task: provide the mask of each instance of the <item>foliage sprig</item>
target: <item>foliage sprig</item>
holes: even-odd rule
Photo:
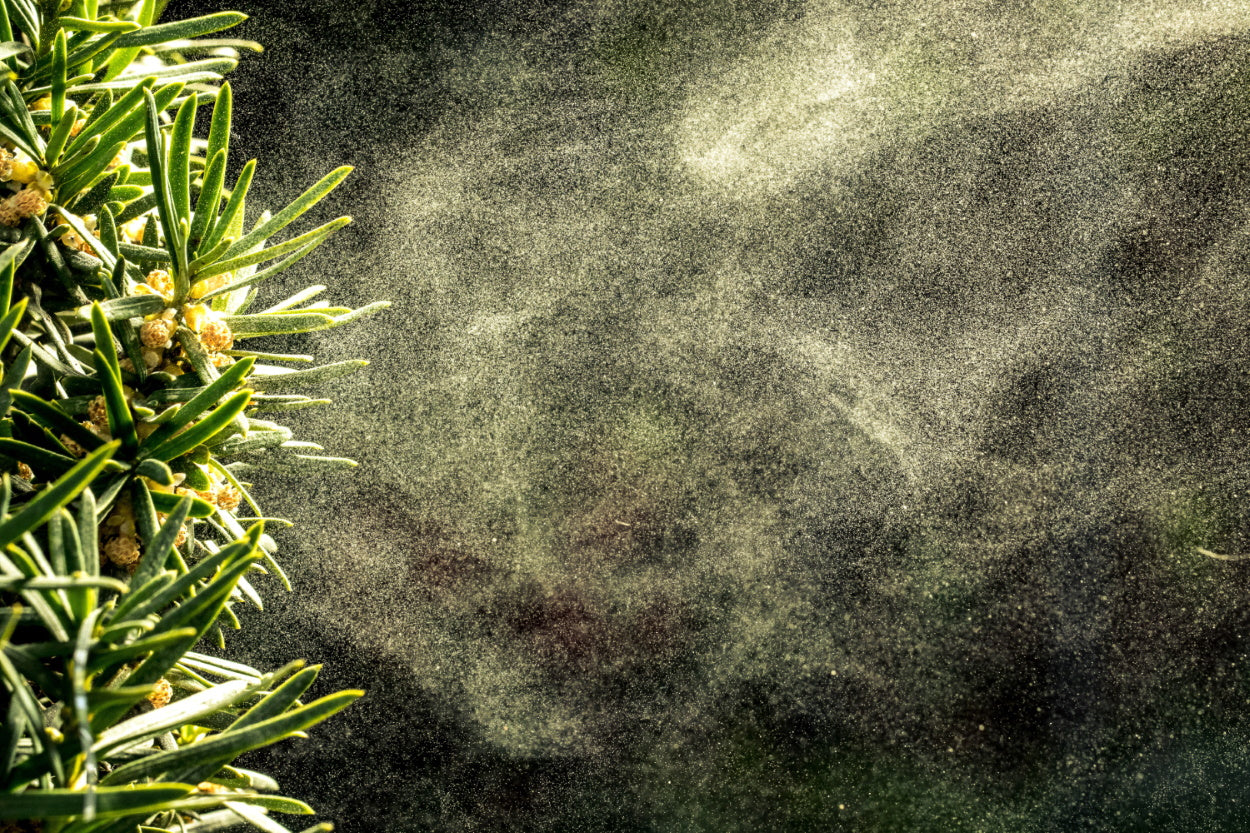
[[[227,182],[233,93],[222,78],[255,43],[216,36],[246,19],[234,11],[158,24],[162,0],[0,0],[0,404],[0,832],[217,831],[238,825],[283,832],[270,813],[307,814],[309,806],[278,794],[272,778],[234,766],[238,755],[300,733],[339,711],[362,693],[350,690],[303,702],[319,670],[297,662],[267,673],[196,650],[207,637],[224,646],[223,625],[237,625],[237,605],[263,606],[255,579],[271,574],[290,589],[266,527],[290,523],[264,517],[243,477],[256,467],[285,471],[353,465],[260,415],[325,404],[309,387],[364,366],[358,360],[301,368],[313,358],[244,347],[248,339],[334,328],[386,306],[336,307],[314,298],[326,289],[317,285],[255,312],[252,307],[265,281],[295,265],[351,221],[345,216],[306,231],[289,231],[348,176],[350,168],[335,169],[288,205],[247,224],[255,159]],[[209,108],[207,136],[197,137],[197,120]]]

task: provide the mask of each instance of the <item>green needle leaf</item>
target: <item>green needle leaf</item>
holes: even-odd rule
[[[22,298],[19,302],[10,309],[0,320],[0,349],[6,346],[13,333],[18,322],[23,316],[27,307],[27,298]]]
[[[105,445],[91,453],[68,472],[25,504],[19,513],[0,524],[0,550],[16,541],[24,534],[43,524],[60,508],[68,503],[94,480],[121,445],[116,441]]]
[[[175,301],[180,304],[187,296],[189,289],[186,271],[187,262],[185,240],[181,237],[180,218],[170,185],[165,141],[157,119],[158,109],[152,94],[145,90],[147,113],[145,125],[146,143],[154,190],[157,196],[159,220],[165,236],[165,244],[175,265]]]
[[[240,730],[256,725],[286,712],[312,684],[318,676],[321,666],[313,665],[302,669],[232,723],[227,731]]]
[[[164,299],[156,295],[135,295],[103,301],[78,310],[79,317],[90,318],[94,307],[98,307],[106,320],[110,321],[127,320],[134,318],[139,318],[162,311],[166,306]]]
[[[98,651],[92,656],[88,671],[98,673],[147,654],[184,641],[189,637],[195,636],[196,631],[192,628],[172,629],[157,635],[144,637],[113,649]],[[132,592],[125,597],[127,601],[142,597],[141,593]],[[140,591],[147,591],[150,586],[144,585]],[[138,699],[145,695],[140,694]]]
[[[120,593],[125,593],[129,589],[127,584],[119,580],[107,577],[77,575],[73,576],[29,577],[24,578],[14,577],[0,577],[0,589],[9,592],[20,592],[26,590],[68,590],[86,587],[93,587],[111,590]]]
[[[56,123],[56,127],[51,134],[45,151],[46,167],[51,168],[55,166],[77,120],[79,111],[76,106],[71,104],[64,112]]]
[[[318,244],[343,227],[351,223],[351,218],[344,216],[329,222],[317,228],[273,246],[229,257],[232,252],[243,251],[238,249],[237,243],[229,247],[226,252],[227,259],[222,260],[202,270],[198,276],[202,278],[236,270],[297,251],[311,243]]]
[[[166,514],[176,511],[184,497],[174,494],[159,492],[152,492],[152,499],[155,509],[159,512]],[[188,514],[195,518],[204,518],[212,516],[215,512],[215,506],[199,498],[191,498],[188,504]]]
[[[144,456],[166,461],[174,459],[196,447],[208,442],[223,430],[228,430],[234,419],[246,408],[251,396],[251,391],[245,390],[233,395],[200,421],[180,434],[173,436],[145,452]]]
[[[117,50],[107,63],[103,78],[106,82],[116,77],[131,65],[139,55],[139,47],[131,47]],[[143,0],[133,8],[131,15],[132,19],[143,27],[150,27],[154,22],[158,12],[158,0]]]
[[[204,295],[202,299],[206,300],[257,284],[269,278],[286,270],[301,260],[324,242],[325,237],[319,237],[301,247],[277,263],[246,277],[236,281]]]
[[[224,148],[212,154],[196,204],[194,218],[191,228],[190,240],[196,246],[195,251],[198,256],[200,248],[199,244],[211,229],[212,222],[217,216],[224,180],[227,155]],[[193,271],[197,264],[193,263],[192,267]]]
[[[21,265],[36,243],[34,237],[27,237],[21,241],[11,245],[0,251],[0,269],[4,272],[3,288],[0,292],[0,304],[3,304],[3,310],[7,312],[10,305],[15,268]]]
[[[229,145],[229,138],[232,114],[232,90],[230,84],[227,82],[222,84],[215,102],[206,148],[206,158],[211,159],[219,152],[225,152],[228,157]]]
[[[334,316],[313,312],[292,314],[276,314],[223,316],[223,320],[230,328],[236,337],[254,337],[267,335],[290,334],[308,332],[335,327],[336,320]]]
[[[196,719],[213,713],[232,705],[255,690],[255,684],[244,681],[229,681],[169,704],[161,708],[126,720],[100,733],[92,749],[100,757],[128,745],[151,738],[186,724],[194,723]]]
[[[192,135],[199,101],[198,95],[194,93],[182,104],[178,111],[171,134],[167,178],[171,191],[171,202],[176,213],[177,221],[190,223],[191,212],[190,201],[190,180],[189,171]]]
[[[352,170],[351,166],[343,166],[329,173],[281,211],[234,243],[226,254],[228,258],[250,250],[284,228],[309,210],[341,183]]]
[[[140,25],[132,21],[120,20],[96,20],[67,16],[61,16],[59,21],[63,29],[73,31],[82,31],[95,33],[126,32],[131,32],[141,29]]]
[[[64,29],[57,31],[53,45],[53,54],[51,88],[51,116],[54,122],[59,119],[64,111],[67,74],[67,44]]]
[[[258,371],[252,375],[249,383],[256,391],[269,391],[294,385],[325,381],[347,375],[366,366],[369,362],[362,360],[347,360],[304,370],[288,370],[277,368],[265,368],[276,372],[262,374]]]
[[[155,78],[149,77],[139,82],[119,99],[100,114],[93,114],[93,120],[88,123],[80,134],[69,145],[66,153],[73,154],[82,149],[91,138],[105,133],[134,114],[138,114],[144,103],[144,92],[154,84]],[[136,122],[135,132],[141,128],[141,122]]]
[[[207,772],[204,777],[210,775],[223,764],[247,751],[269,745],[321,722],[349,705],[361,696],[364,692],[348,690],[327,696],[299,708],[236,732],[225,732],[171,752],[158,753],[124,765],[115,770],[104,780],[108,783],[126,782],[159,775],[177,769],[184,772],[195,773]]]
[[[160,427],[144,440],[141,451],[144,456],[151,456],[151,450],[162,444],[217,403],[247,377],[255,363],[254,359],[249,358],[237,362],[223,372],[219,378],[179,408],[173,417],[162,423]]]
[[[106,360],[110,369],[114,372],[120,374],[120,367],[111,329],[99,303],[94,303],[90,310],[90,317],[95,340],[96,350],[102,354]]]
[[[0,453],[12,458],[28,464],[36,471],[57,476],[69,470],[75,463],[74,458],[53,452],[36,445],[7,438],[0,438]]]
[[[0,121],[0,131],[33,159],[41,159],[43,155],[43,141],[32,119],[22,94],[11,80],[6,79],[0,99],[0,112],[4,116]]]
[[[194,500],[189,497],[180,497],[179,501],[169,513],[167,518],[157,534],[149,538],[144,550],[144,555],[133,581],[138,582],[146,581],[148,575],[157,575],[165,564],[174,548],[180,530],[191,510]],[[154,510],[156,501],[152,501]]]
[[[96,818],[109,818],[148,814],[160,811],[168,804],[191,793],[194,789],[191,785],[165,782],[160,784],[114,787],[98,787],[93,789]],[[88,794],[81,790],[47,789],[13,793],[0,794],[0,819],[15,820],[82,817],[89,802]]]
[[[222,240],[229,236],[230,229],[241,222],[246,196],[253,178],[256,166],[256,160],[249,160],[242,169],[225,207],[208,236],[201,245],[201,250],[209,250]]]
[[[105,443],[102,439],[55,406],[38,396],[19,389],[9,391],[16,408],[33,416],[46,425],[55,433],[64,434],[70,439],[89,450],[94,450]]]
[[[248,19],[246,15],[238,12],[228,11],[174,22],[148,26],[125,36],[117,43],[118,48],[153,46],[174,40],[187,39],[228,29]]]
[[[95,368],[102,384],[111,436],[120,438],[124,449],[132,451],[138,448],[138,440],[135,423],[123,390],[120,375],[115,369],[116,359],[111,363],[98,350],[94,352]]]

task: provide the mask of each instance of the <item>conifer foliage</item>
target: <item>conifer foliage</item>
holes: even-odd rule
[[[264,352],[262,337],[334,328],[385,305],[341,309],[313,299],[326,288],[317,285],[259,310],[253,305],[266,280],[290,268],[350,221],[346,216],[312,229],[299,220],[350,173],[335,169],[280,211],[248,211],[255,160],[229,176],[232,92],[222,78],[255,43],[221,36],[245,17],[233,12],[158,23],[163,0],[0,0],[0,389],[0,832],[70,833],[144,831],[287,830],[269,814],[312,813],[263,774],[233,766],[240,754],[297,735],[352,703],[360,691],[303,700],[318,671],[299,662],[266,672],[221,658],[202,645],[238,623],[236,607],[260,604],[265,579],[290,587],[265,528],[287,522],[265,517],[248,490],[247,471],[265,467],[295,477],[355,463],[326,455],[271,418],[283,411],[326,404],[310,394],[318,382],[356,370],[364,361],[316,365],[310,356]]]

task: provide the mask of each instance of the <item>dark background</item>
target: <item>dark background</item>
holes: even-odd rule
[[[326,664],[317,691],[361,686],[369,696],[311,736],[250,759],[347,831],[895,831],[1244,830],[1250,786],[1247,568],[1197,553],[1250,550],[1246,277],[1250,10],[1236,2],[747,2],[170,4],[165,19],[232,7],[254,16],[234,33],[267,44],[236,71],[235,165],[260,157],[254,191],[279,206],[340,163],[358,168],[321,216],[350,213],[357,221],[271,290],[273,299],[319,281],[337,302],[394,301],[375,320],[286,344],[328,360],[365,356],[369,368],[330,387],[335,409],[294,415],[300,435],[363,462],[353,474],[257,481],[266,508],[299,523],[279,538],[297,592],[268,588],[266,612],[248,616],[230,655],[268,668],[297,655]]]

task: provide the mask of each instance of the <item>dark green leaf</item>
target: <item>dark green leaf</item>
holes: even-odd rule
[[[16,243],[9,245],[0,252],[0,270],[3,270],[3,290],[0,294],[0,301],[3,305],[3,311],[7,312],[11,303],[11,298],[13,282],[13,275],[16,268],[21,265],[34,246],[35,239],[28,236]]]
[[[190,270],[193,274],[193,285],[199,281],[198,272],[207,265],[212,263],[219,259],[222,253],[228,248],[231,241],[228,238],[220,241],[208,249],[201,251],[189,265]]]
[[[22,298],[18,303],[12,306],[8,311],[0,320],[0,349],[6,346],[14,331],[17,324],[25,313],[28,302],[28,298]]]
[[[250,350],[235,350],[231,350],[223,351],[225,355],[236,357],[249,357],[256,360],[293,362],[304,363],[310,363],[314,360],[313,356],[305,354],[289,354],[269,353]]]
[[[253,399],[248,411],[249,416],[253,414],[268,413],[280,413],[334,404],[332,399],[316,399],[300,395],[263,397],[256,395]]]
[[[222,569],[208,584],[204,589],[166,614],[158,625],[158,629],[188,627],[196,629],[195,635],[178,644],[172,644],[155,651],[135,670],[130,679],[134,683],[151,683],[164,676],[189,648],[202,638],[223,613],[223,609],[239,578],[250,569],[259,556],[252,550],[234,563]],[[102,717],[116,717],[110,714]]]
[[[43,348],[20,330],[14,330],[13,337],[20,343],[27,347],[36,363],[63,377],[72,377],[83,378],[76,369],[65,364],[57,356]],[[0,396],[7,399],[7,388]],[[17,379],[13,384],[19,384],[21,380]]]
[[[174,494],[159,492],[152,492],[153,503],[157,511],[166,514],[174,512],[184,497]],[[190,516],[196,518],[203,518],[211,516],[215,511],[213,505],[199,498],[191,498],[188,511]]]
[[[99,556],[97,544],[98,531],[95,499],[91,489],[87,488],[83,492],[79,502],[79,510],[77,522],[78,536],[82,550],[83,568],[88,574],[94,575],[98,574],[99,566]]]
[[[0,724],[0,782],[10,783],[9,775],[17,752],[19,741],[26,732],[27,723],[22,710],[21,704],[18,699],[10,697],[7,712]]]
[[[149,814],[162,810],[165,805],[190,793],[194,788],[189,784],[161,783],[161,784],[95,788],[93,797],[96,818],[106,818]],[[84,790],[43,789],[0,794],[0,819],[12,820],[66,818],[80,817],[84,814],[88,800],[87,794]]]
[[[118,50],[109,60],[105,68],[103,79],[108,80],[113,79],[130,66],[139,55],[140,47],[131,47]],[[129,17],[143,27],[148,27],[153,25],[158,14],[158,0],[142,0],[131,8]]]
[[[74,458],[53,452],[32,444],[7,438],[0,438],[0,453],[30,465],[35,471],[45,476],[58,476],[72,468],[75,462]]]
[[[260,529],[256,526],[249,535],[208,556],[160,591],[140,600],[127,599],[117,607],[117,615],[137,619],[156,613],[185,595],[198,583],[233,565],[247,560],[256,547],[260,536]],[[161,628],[167,624],[162,620]]]
[[[97,212],[108,201],[115,186],[119,179],[119,172],[115,170],[94,183],[90,189],[77,198],[72,203],[62,200],[71,211],[80,216]]]
[[[72,140],[67,149],[67,153],[74,154],[83,149],[88,141],[94,137],[104,134],[130,117],[140,113],[144,102],[144,92],[150,88],[156,79],[148,77],[139,82],[123,96],[98,114],[93,114],[94,118],[85,125],[82,132]],[[134,130],[128,131],[131,137],[141,129],[142,121],[136,121]],[[114,143],[110,141],[105,144]]]
[[[17,389],[10,391],[12,400],[17,408],[35,417],[53,431],[63,434],[86,449],[93,450],[104,444],[103,440],[52,404],[30,393]]]
[[[215,102],[206,148],[206,159],[212,159],[219,152],[224,152],[228,157],[232,112],[232,90],[230,84],[227,82],[222,84]]]
[[[50,529],[59,529],[59,536],[62,542],[68,574],[76,578],[86,581],[92,581],[98,573],[98,564],[89,569],[86,564],[82,546],[75,523],[66,509],[60,509],[50,522]],[[82,620],[96,604],[96,595],[74,587],[65,592],[74,618]]]
[[[261,450],[279,446],[291,439],[291,431],[284,427],[279,430],[250,430],[247,436],[234,435],[215,445],[210,445],[216,455],[223,458],[251,454]]]
[[[180,665],[184,664],[214,676],[236,679],[243,679],[258,680],[265,676],[255,668],[219,657],[215,657],[195,652],[188,651],[180,661]],[[297,667],[291,670],[298,670],[298,665],[303,661],[296,661]]]
[[[333,316],[315,312],[303,312],[296,314],[235,315],[222,317],[236,337],[253,337],[265,335],[292,334],[331,328],[335,326],[335,320]]]
[[[146,581],[148,575],[158,572],[155,568],[164,566],[174,548],[180,529],[188,516],[193,504],[191,497],[182,497],[170,513],[157,534],[147,538],[143,559],[133,581]]]
[[[158,460],[149,459],[141,462],[136,468],[136,474],[142,477],[147,477],[162,486],[169,487],[173,485],[174,475],[168,465]]]
[[[171,262],[169,253],[166,249],[149,247],[125,242],[120,242],[118,248],[120,253],[133,262],[140,262],[163,265]]]
[[[289,829],[272,819],[262,810],[237,801],[225,801],[225,805],[238,816],[263,833],[292,833]]]
[[[103,33],[102,37],[92,38],[74,46],[70,52],[67,59],[68,70],[72,73],[80,70],[85,73],[90,73],[93,68],[87,64],[102,53],[112,50],[116,41],[122,36],[123,32]],[[81,75],[75,77],[90,81],[91,75]],[[82,82],[72,81],[70,86]]]
[[[310,806],[301,801],[281,796],[271,796],[251,794],[233,796],[227,804],[243,802],[274,812],[293,815],[311,815],[314,811]]]
[[[235,363],[223,372],[217,380],[197,393],[173,415],[144,440],[140,452],[149,455],[150,451],[174,436],[179,430],[188,425],[217,403],[244,380],[254,365],[254,359],[245,359]]]
[[[113,441],[91,453],[62,477],[40,492],[23,506],[17,514],[0,523],[0,550],[19,539],[22,535],[45,523],[56,511],[77,496],[101,471],[121,444]]]
[[[233,395],[203,419],[180,434],[174,436],[145,452],[145,456],[168,461],[178,457],[196,447],[208,443],[221,432],[229,429],[231,423],[246,407],[251,395],[251,391],[242,391]]]
[[[148,76],[165,81],[175,80],[185,84],[207,81],[219,81],[223,75],[232,71],[237,67],[238,62],[235,58],[212,57],[205,59],[172,65],[156,69],[139,68],[135,72],[104,82],[78,85],[78,89],[90,92],[96,92],[106,89],[126,89],[138,79]]]
[[[295,704],[300,696],[312,685],[319,673],[321,666],[315,665],[302,669],[241,716],[229,727],[229,731],[241,730],[258,724],[284,713]]]
[[[0,96],[0,107],[5,118],[3,125],[6,134],[33,159],[42,159],[44,144],[38,130],[31,117],[30,112],[21,93],[12,81],[6,79]]]
[[[241,462],[232,464],[240,474],[251,471],[262,470],[292,475],[308,476],[311,472],[333,470],[344,470],[357,467],[359,463],[349,458],[270,452],[251,457],[247,463]]]
[[[126,142],[119,142],[109,145],[99,141],[97,136],[84,149],[83,154],[71,163],[66,163],[63,157],[61,164],[65,167],[59,174],[55,173],[58,183],[58,194],[68,201],[93,182],[100,174],[104,173],[117,156],[126,146]]]
[[[204,295],[204,299],[208,299],[233,292],[239,289],[255,285],[269,278],[286,270],[301,260],[318,247],[328,238],[318,237],[298,248],[279,262]]]
[[[27,725],[41,734],[44,723],[42,712],[37,699],[31,690],[30,685],[5,654],[3,650],[0,650],[0,674],[13,700]],[[32,734],[32,738],[42,746],[40,736]]]
[[[41,42],[41,17],[37,6],[29,0],[15,0],[11,2],[3,2],[6,10],[11,9],[13,21],[19,31],[24,32],[29,38],[31,42],[36,44]],[[9,37],[15,33],[11,29]]]
[[[14,34],[7,6],[8,2],[0,2],[0,41],[7,42],[13,42]],[[10,68],[14,68],[15,62],[9,61]],[[38,38],[32,37],[32,42],[36,42]],[[33,58],[33,49],[31,52]],[[32,31],[28,29],[27,32]]]
[[[113,437],[121,438],[124,450],[132,451],[138,449],[138,438],[133,416],[124,392],[119,373],[116,369],[116,353],[111,364],[98,349],[94,352],[97,375],[102,383],[110,432]]]
[[[22,593],[22,597],[38,616],[41,623],[55,639],[66,643],[69,639],[69,632],[66,626],[69,614],[67,600],[62,593],[55,591],[45,591],[27,590]],[[0,567],[6,575],[16,577],[46,577],[47,573],[41,569],[41,565],[28,553],[16,546],[11,546],[5,551],[0,551]],[[32,540],[29,535],[24,535],[23,541],[28,542]]]

